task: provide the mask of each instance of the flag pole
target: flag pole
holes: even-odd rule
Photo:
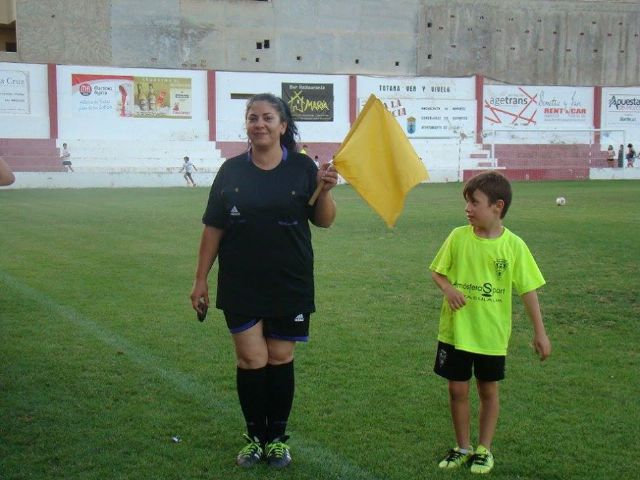
[[[308,202],[308,206],[313,206],[315,203],[325,184],[325,180],[321,180],[318,184],[313,194],[310,198]]]
[[[320,180],[314,192],[310,198],[308,202],[308,206],[313,206],[315,203],[324,186],[326,182],[324,180]],[[327,167],[327,170],[331,167],[332,163],[332,161],[328,161],[329,167]]]

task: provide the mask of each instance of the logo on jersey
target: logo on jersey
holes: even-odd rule
[[[230,212],[230,215],[233,216],[239,216],[241,215],[236,206],[233,206]]]
[[[501,279],[503,275],[506,271],[508,268],[509,264],[508,260],[504,259],[498,259],[493,262],[494,264],[495,269],[496,273],[498,279]]]
[[[476,296],[477,292],[483,297],[491,299],[495,295],[501,296],[495,301],[502,302],[501,297],[506,292],[506,288],[494,287],[491,282],[486,282],[482,284],[460,283],[456,281],[452,285],[456,288],[462,291],[465,295],[465,297],[476,300],[481,300],[481,298]]]
[[[304,316],[303,314],[299,314],[295,317],[294,322],[304,322]]]

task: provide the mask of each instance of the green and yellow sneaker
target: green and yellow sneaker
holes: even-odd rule
[[[489,473],[493,469],[494,465],[494,458],[491,452],[483,446],[479,445],[472,458],[471,463],[470,472],[477,474],[484,474]]]
[[[275,439],[267,444],[265,448],[267,461],[269,465],[275,468],[285,468],[290,464],[292,460],[289,449],[289,446],[285,443],[289,437],[285,435]]]
[[[248,468],[252,467],[263,459],[263,449],[258,438],[252,438],[245,434],[243,435],[247,442],[247,445],[241,449],[236,459],[236,464],[241,467]]]
[[[474,452],[471,446],[466,453],[461,452],[459,447],[456,446],[455,448],[450,450],[444,458],[439,464],[439,468],[444,469],[451,469],[458,468],[467,464],[473,456]]]

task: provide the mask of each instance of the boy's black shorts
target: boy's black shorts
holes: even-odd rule
[[[223,311],[229,331],[233,334],[240,333],[256,325],[259,321],[263,321],[263,335],[268,338],[272,338],[291,341],[297,341],[304,342],[308,341],[309,333],[310,313],[303,313],[279,317],[266,317],[241,315]]]
[[[435,361],[434,372],[439,375],[451,381],[467,381],[471,379],[472,369],[476,379],[483,381],[498,381],[505,378],[505,356],[499,356],[479,354],[456,349],[453,345],[441,342],[439,342]]]

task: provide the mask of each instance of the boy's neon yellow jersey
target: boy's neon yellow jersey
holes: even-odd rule
[[[490,239],[478,237],[473,231],[473,227],[470,225],[454,229],[441,247],[430,266],[430,270],[446,276],[451,284],[465,295],[466,305],[455,312],[450,308],[445,297],[441,311],[438,340],[453,345],[460,350],[489,355],[506,355],[509,338],[511,333],[512,313],[512,294],[513,288],[520,295],[535,290],[544,285],[545,281],[533,257],[524,241],[505,227],[501,237]]]

